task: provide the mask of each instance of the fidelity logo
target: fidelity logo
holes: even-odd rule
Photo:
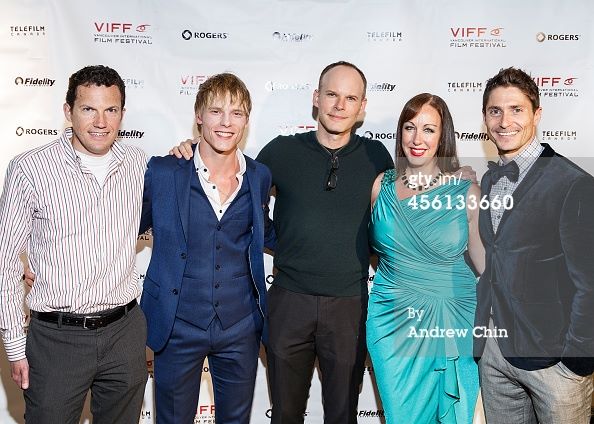
[[[37,135],[46,136],[50,135],[53,136],[57,136],[58,134],[58,130],[56,129],[42,128],[25,128],[20,126],[18,127],[17,127],[15,132],[17,136],[28,135]]]
[[[581,34],[546,34],[543,32],[538,32],[536,35],[536,39],[539,43],[543,43],[545,41],[579,41]]]
[[[140,89],[144,88],[146,82],[142,79],[130,78],[122,78],[127,89]]]
[[[372,42],[401,42],[403,38],[402,32],[396,31],[367,31],[366,33],[367,41]]]
[[[384,416],[384,410],[359,410],[357,416],[360,418],[383,418]]]
[[[182,31],[181,36],[183,39],[188,41],[194,39],[227,39],[230,33],[224,32],[198,32],[187,29]]]
[[[461,132],[455,131],[455,135],[456,139],[460,141],[487,140],[489,139],[488,134],[484,132],[477,133],[475,132]]]
[[[372,83],[368,85],[368,91],[373,92],[390,92],[394,91],[396,85],[386,82],[382,82],[384,83]]]
[[[503,27],[477,27],[450,27],[450,40],[449,47],[458,48],[503,48],[507,47],[507,42],[503,37]]]
[[[365,131],[363,135],[363,137],[370,139],[379,140],[391,140],[396,139],[396,133],[394,132],[379,132]]]
[[[153,44],[151,35],[149,35],[151,25],[147,24],[135,24],[128,22],[94,22],[94,42],[99,43],[125,45],[135,44],[136,45],[151,45]]]
[[[575,98],[579,97],[579,90],[576,83],[577,77],[569,76],[570,77],[554,76],[540,76],[532,78],[538,87],[541,96],[551,98]]]
[[[118,138],[123,139],[140,139],[144,136],[144,131],[134,130],[119,130],[118,133]]]
[[[280,125],[279,127],[279,131],[280,135],[293,135],[293,134],[306,132],[314,130],[316,128],[315,125],[300,124],[296,125],[286,124],[284,125]]]
[[[451,81],[447,83],[448,92],[463,93],[476,92],[483,92],[483,83],[476,81]]]
[[[193,75],[187,74],[185,75],[181,75],[180,78],[179,95],[183,95],[194,96],[196,95],[201,84],[208,79],[211,75]]]
[[[300,33],[284,32],[274,31],[272,35],[273,40],[284,42],[291,42],[300,43],[306,41],[310,41],[313,39],[313,35],[304,33]]]
[[[25,77],[17,76],[14,81],[16,85],[31,86],[38,87],[50,86],[49,87],[53,86],[56,80],[48,78],[30,77]]]
[[[308,91],[312,90],[312,85],[308,82],[299,82],[289,83],[281,82],[267,81],[265,84],[265,90],[269,92],[280,91],[301,91],[305,90]]]
[[[46,30],[44,25],[38,26],[40,25],[25,25],[21,26],[10,26],[10,30],[11,36],[23,37],[40,36],[45,36],[45,32]]]
[[[544,141],[568,141],[577,140],[578,135],[576,130],[562,130],[550,129],[548,130],[541,130],[541,139]]]

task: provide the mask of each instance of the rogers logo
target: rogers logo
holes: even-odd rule
[[[188,41],[192,39],[192,38],[197,39],[227,39],[229,34],[225,32],[194,32],[187,29],[183,31],[181,35],[183,39]]]
[[[545,41],[579,41],[581,35],[577,34],[546,34],[543,32],[538,32],[536,35],[536,40],[541,43]]]
[[[58,134],[58,130],[56,129],[40,128],[25,128],[18,126],[20,127],[17,127],[15,132],[17,136],[28,135],[48,135],[57,136]]]
[[[389,140],[396,139],[396,133],[392,133],[380,132],[375,133],[371,131],[365,131],[363,135],[363,137],[370,139],[381,140]]]

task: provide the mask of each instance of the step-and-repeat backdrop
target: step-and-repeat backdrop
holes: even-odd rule
[[[362,136],[381,140],[390,151],[394,151],[395,123],[405,100],[420,92],[432,92],[446,99],[454,118],[460,155],[482,175],[487,159],[496,155],[482,125],[481,102],[486,79],[503,67],[516,66],[530,72],[541,91],[543,115],[538,134],[541,140],[589,168],[587,159],[594,151],[591,132],[594,70],[594,4],[589,0],[560,1],[555,0],[482,2],[474,0],[437,1],[425,0],[245,0],[240,2],[204,0],[108,0],[94,1],[56,0],[3,0],[0,18],[0,117],[0,185],[11,157],[57,138],[66,124],[62,110],[69,75],[88,64],[107,64],[120,72],[127,86],[127,112],[119,135],[123,141],[143,148],[150,155],[165,155],[171,146],[194,135],[193,101],[200,84],[211,75],[225,71],[237,73],[251,90],[254,106],[243,150],[252,157],[275,135],[315,130],[311,99],[321,70],[329,63],[344,59],[359,65],[368,78],[368,106],[364,122],[357,131]],[[23,404],[21,392],[13,385],[5,355],[1,355],[0,423],[22,422]],[[383,411],[373,384],[373,366],[367,365],[359,405],[359,423],[381,423]],[[252,415],[252,423],[269,423],[270,405],[262,354]],[[200,381],[201,395],[195,423],[214,423],[214,403],[207,362]],[[305,422],[322,423],[319,375],[314,375]],[[142,279],[151,255],[151,237],[142,236],[138,245],[138,269]],[[153,384],[149,378],[140,423],[154,423]],[[147,371],[152,375],[152,354],[147,352]],[[267,273],[272,274],[272,260],[266,256]]]

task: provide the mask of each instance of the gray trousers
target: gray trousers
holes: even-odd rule
[[[94,424],[127,424],[138,423],[148,374],[146,364],[146,321],[141,308],[136,305],[127,315],[103,328],[92,330],[69,326],[60,326],[35,319],[31,320],[27,337],[26,354],[29,365],[30,386],[24,391],[25,403],[25,420],[27,424],[78,424],[87,393],[91,389],[91,409]]]
[[[592,393],[592,376],[583,377],[575,374],[560,362],[548,368],[532,371],[523,370],[515,367],[505,360],[495,339],[489,338],[479,365],[480,382],[487,424],[589,424]]]

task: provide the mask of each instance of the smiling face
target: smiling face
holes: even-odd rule
[[[442,130],[442,125],[441,118],[437,110],[432,106],[428,104],[424,104],[416,115],[411,119],[403,123],[402,128],[402,148],[405,155],[411,168],[424,166],[436,160],[436,154],[441,136]]]
[[[359,73],[352,67],[341,65],[331,69],[323,76],[318,89],[313,94],[313,105],[318,108],[318,134],[322,136],[348,136],[358,120],[366,105],[366,100],[364,96],[364,83]]]
[[[501,86],[492,90],[487,100],[484,115],[484,120],[488,135],[498,148],[499,155],[506,159],[510,159],[516,156],[522,148],[534,139],[541,116],[541,108],[534,109],[529,99],[518,87],[508,86]]]
[[[73,130],[72,143],[75,150],[93,156],[102,156],[108,153],[117,136],[124,112],[120,91],[117,86],[80,85],[76,89],[76,96],[72,107],[66,103],[63,108],[66,119],[71,122]]]
[[[216,96],[200,110],[196,114],[196,121],[201,127],[201,136],[205,143],[201,143],[201,154],[206,154],[211,153],[228,155],[235,152],[238,144],[243,138],[248,121],[248,113],[245,109],[244,105],[238,100],[231,102],[231,96],[228,94],[224,96]]]

